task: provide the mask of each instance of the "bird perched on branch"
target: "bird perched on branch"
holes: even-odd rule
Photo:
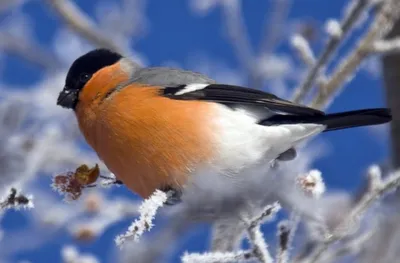
[[[386,123],[391,120],[390,110],[384,108],[368,109],[330,114],[282,99],[270,93],[243,87],[217,83],[206,76],[194,72],[162,67],[142,68],[127,58],[115,52],[105,49],[96,49],[85,54],[74,61],[67,75],[65,85],[57,100],[58,105],[73,110],[77,118],[80,129],[86,140],[113,173],[132,191],[144,198],[149,197],[157,188],[178,193],[189,183],[192,174],[205,167],[212,169],[217,176],[240,176],[242,169],[270,163],[276,159],[289,160],[295,157],[295,146],[305,139],[323,132],[361,126]]]

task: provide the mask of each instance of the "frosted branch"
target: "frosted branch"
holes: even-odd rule
[[[257,258],[260,262],[265,263],[272,263],[273,259],[271,255],[268,250],[268,246],[266,242],[265,241],[260,225],[255,225],[257,226],[249,227],[248,230],[248,239],[252,246],[252,253],[253,257]]]
[[[308,261],[305,261],[310,263],[319,262],[324,252],[328,249],[330,245],[339,240],[349,235],[352,230],[359,222],[368,208],[372,205],[373,202],[380,198],[385,194],[392,191],[400,186],[400,171],[398,171],[379,181],[375,175],[374,180],[370,180],[375,184],[369,190],[365,192],[353,209],[333,231],[326,239],[323,243],[318,246]]]
[[[153,226],[153,221],[156,215],[158,209],[162,207],[167,200],[167,195],[164,191],[156,190],[148,199],[144,200],[142,204],[140,205],[139,210],[140,215],[139,219],[134,221],[125,234],[120,235],[116,237],[115,241],[118,246],[122,248],[123,244],[129,239],[134,239],[134,241],[138,241],[145,231],[149,231]]]
[[[372,228],[373,229],[369,230],[355,238],[348,241],[342,246],[341,246],[334,250],[326,253],[323,258],[322,262],[328,263],[331,262],[336,262],[339,257],[342,257],[346,255],[354,255],[358,253],[364,248],[364,244],[369,241],[370,241],[370,239],[373,235],[376,229]]]
[[[318,76],[324,69],[336,50],[357,22],[362,15],[365,10],[368,6],[369,0],[353,0],[348,4],[354,5],[349,12],[340,23],[340,26],[342,34],[339,38],[335,35],[330,38],[325,47],[324,50],[301,84],[296,89],[292,101],[299,103],[304,99],[313,86],[314,81],[318,78]]]
[[[185,253],[182,257],[182,263],[220,263],[243,262],[254,262],[254,258],[252,252],[253,251],[247,250],[246,251],[228,252],[216,252],[200,254],[198,253]]]
[[[249,242],[251,244],[254,257],[258,259],[260,262],[267,263],[273,262],[273,259],[270,254],[268,250],[268,246],[265,241],[262,233],[260,227],[263,222],[272,220],[281,208],[280,204],[277,202],[273,204],[266,206],[263,212],[259,216],[249,222],[247,230]]]
[[[245,251],[237,251],[233,252],[227,251],[218,251],[200,254],[194,253],[189,254],[185,253],[182,257],[182,262],[187,263],[201,263],[234,262],[245,262],[250,261],[252,262],[256,259],[263,263],[272,263],[273,259],[268,250],[268,246],[265,241],[260,227],[263,222],[272,220],[281,208],[280,204],[277,202],[273,204],[266,206],[261,214],[251,220],[243,219],[247,229],[248,240],[251,246],[251,250]],[[226,226],[227,221],[218,223],[219,226]],[[227,234],[224,227],[222,233]],[[237,230],[236,233],[241,233],[241,226],[238,232]],[[221,249],[227,249],[224,245]],[[218,229],[220,233],[222,229]],[[231,227],[227,229],[233,229]]]
[[[343,58],[336,70],[323,86],[321,86],[319,91],[311,104],[311,107],[321,109],[326,106],[333,96],[345,82],[347,82],[355,72],[357,68],[361,63],[369,54],[366,50],[373,43],[384,36],[390,31],[400,14],[400,2],[393,0],[387,0],[383,5],[379,11],[366,34],[362,38],[357,45],[349,55]]]
[[[214,223],[213,228],[212,238],[211,245],[211,251],[231,251],[235,250],[240,244],[243,234],[244,229],[244,225],[236,219],[230,218],[228,219],[221,219]]]

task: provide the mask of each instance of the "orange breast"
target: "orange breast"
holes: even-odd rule
[[[168,185],[179,187],[187,183],[188,175],[197,168],[210,162],[213,157],[215,143],[212,134],[216,130],[211,121],[213,113],[212,104],[208,103],[192,101],[181,101],[173,100],[159,96],[157,88],[132,85],[114,93],[110,97],[98,103],[93,103],[84,107],[78,104],[77,114],[81,129],[87,140],[107,166],[130,189],[146,199],[155,189]]]

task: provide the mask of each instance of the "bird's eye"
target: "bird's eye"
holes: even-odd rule
[[[84,73],[80,75],[80,81],[82,82],[86,82],[90,79],[90,75],[86,73]]]

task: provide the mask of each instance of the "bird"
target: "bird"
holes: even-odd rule
[[[128,57],[106,48],[96,48],[78,57],[72,64],[67,73],[64,86],[57,99],[57,105],[72,110],[76,116],[79,128],[85,139],[112,173],[127,187],[133,192],[143,198],[148,198],[157,188],[169,194],[169,204],[178,203],[185,188],[190,182],[191,176],[206,166],[218,176],[240,177],[245,169],[271,163],[277,160],[290,161],[296,157],[296,147],[300,142],[324,132],[363,126],[387,123],[392,120],[390,108],[376,108],[356,110],[328,114],[316,109],[280,98],[276,95],[252,88],[220,83],[200,73],[176,68],[162,67],[141,67]]]

